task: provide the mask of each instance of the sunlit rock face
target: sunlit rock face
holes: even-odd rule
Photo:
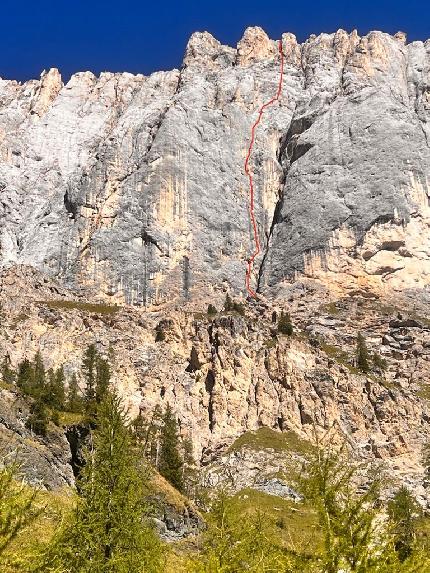
[[[274,96],[279,78],[280,58],[277,42],[268,38],[261,28],[248,28],[236,49],[222,45],[208,33],[195,33],[189,41],[181,70],[144,75],[77,73],[64,86],[57,70],[42,73],[41,80],[20,84],[0,79],[0,205],[1,265],[28,264],[75,287],[84,287],[117,302],[149,306],[162,302],[215,298],[227,288],[244,293],[245,264],[253,249],[246,178],[243,167],[251,130],[259,107]],[[430,86],[430,41],[407,44],[404,34],[388,35],[375,31],[363,37],[340,30],[334,34],[320,34],[299,45],[292,34],[283,34],[284,76],[280,100],[268,109],[258,130],[252,160],[256,194],[256,213],[263,250],[254,267],[253,285],[266,294],[282,292],[281,286],[305,275],[343,292],[363,285],[380,293],[405,292],[426,297],[429,280]]]

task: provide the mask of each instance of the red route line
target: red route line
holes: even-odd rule
[[[279,52],[281,57],[280,76],[276,95],[269,101],[263,104],[259,110],[257,119],[252,127],[251,134],[251,138],[244,166],[249,182],[250,194],[249,192],[250,203],[249,207],[251,222],[252,222],[255,246],[255,250],[251,257],[247,260],[246,281],[245,279],[246,288],[250,296],[257,299],[257,294],[250,286],[250,279],[255,258],[260,254],[260,244],[256,220],[254,213],[254,192],[253,177],[249,167],[249,163],[255,140],[255,130],[261,120],[264,110],[278,100],[281,94],[284,70],[284,55],[282,45],[282,40],[279,40]]]

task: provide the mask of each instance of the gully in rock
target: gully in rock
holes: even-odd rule
[[[257,225],[254,212],[254,195],[253,176],[249,167],[249,163],[251,156],[255,140],[255,131],[262,118],[265,109],[277,101],[278,101],[281,94],[284,68],[284,55],[282,45],[282,40],[279,40],[280,66],[280,76],[276,94],[272,99],[261,106],[256,120],[251,129],[251,138],[244,166],[245,172],[249,179],[249,183],[250,195],[249,193],[250,204],[249,208],[254,237],[255,249],[253,253],[247,262],[247,266],[245,282],[247,291],[252,298],[256,298],[257,296],[256,292],[250,287],[250,279],[254,261],[260,252],[260,244]]]

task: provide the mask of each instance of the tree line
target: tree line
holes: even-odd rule
[[[108,361],[100,355],[93,343],[84,351],[80,373],[80,377],[84,383],[84,391],[80,392],[77,373],[73,373],[67,380],[65,374],[63,365],[56,369],[46,369],[40,351],[36,352],[33,360],[25,359],[19,363],[16,372],[11,368],[10,359],[5,356],[1,368],[1,373],[3,381],[16,387],[23,395],[31,398],[30,415],[27,420],[27,426],[35,433],[45,437],[50,420],[59,425],[59,413],[66,412],[81,414],[86,422],[90,424],[94,417],[97,403],[101,401],[107,390],[110,380],[110,369]]]
[[[67,381],[63,367],[46,370],[40,352],[36,352],[33,360],[25,359],[19,363],[17,371],[12,370],[8,356],[3,360],[1,371],[3,381],[14,385],[25,396],[31,398],[30,413],[26,422],[27,427],[40,436],[46,436],[50,420],[59,426],[61,412],[68,412],[80,415],[79,423],[94,428],[97,416],[97,408],[109,391],[111,379],[111,370],[108,360],[101,356],[95,345],[91,343],[84,352],[79,376],[83,382],[83,391],[79,390],[78,377],[74,372]],[[145,419],[141,411],[130,427],[134,439],[142,448],[143,455],[152,466],[180,492],[190,494],[195,485],[196,467],[193,455],[193,448],[190,439],[182,439],[179,435],[178,423],[171,407],[168,403],[164,410],[157,404],[150,417]]]

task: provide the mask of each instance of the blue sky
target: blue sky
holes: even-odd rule
[[[88,70],[98,74],[102,71],[127,71],[146,74],[159,69],[169,69],[180,66],[187,39],[193,31],[207,30],[224,43],[235,45],[248,25],[261,25],[273,39],[285,31],[293,32],[303,41],[310,33],[331,32],[341,27],[349,31],[356,27],[361,34],[376,29],[394,33],[399,30],[407,32],[409,40],[430,38],[430,0],[393,1],[347,0],[340,1],[284,0],[245,1],[241,0],[221,0],[217,2],[176,0],[123,0],[119,1],[107,0],[1,0],[0,77],[21,80],[37,77],[44,68],[58,67],[66,79],[74,72]]]

